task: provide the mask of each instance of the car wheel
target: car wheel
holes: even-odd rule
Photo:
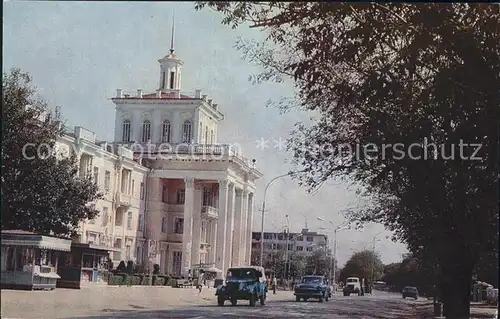
[[[345,292],[344,291],[343,296],[349,296],[349,294]]]
[[[329,299],[328,294],[325,298],[325,301],[328,301]]]
[[[220,297],[219,297],[217,302],[218,304],[218,306],[224,306],[225,299]]]
[[[300,296],[296,296],[296,300],[298,303],[301,299],[301,297]]]
[[[319,302],[323,302],[324,300],[322,296],[320,297],[319,298]]]
[[[307,302],[308,298],[306,297],[303,298],[304,302]]]
[[[232,306],[236,306],[237,304],[237,299],[233,298],[231,298],[231,304]]]
[[[257,295],[253,294],[250,296],[249,305],[252,307],[256,306],[256,296]]]

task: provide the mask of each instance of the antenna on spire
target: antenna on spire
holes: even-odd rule
[[[175,15],[173,12],[172,17],[172,24],[171,39],[170,54],[172,54],[173,56],[174,50],[174,41],[175,25]]]

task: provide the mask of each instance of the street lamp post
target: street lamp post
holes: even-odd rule
[[[264,267],[263,266],[264,246],[264,218],[266,199],[267,191],[269,187],[272,183],[278,179],[285,177],[294,175],[294,174],[302,172],[303,171],[297,171],[293,172],[293,171],[275,177],[269,181],[264,190],[263,200],[261,214],[262,212],[261,219],[261,235],[260,256],[260,266]]]
[[[335,283],[336,277],[336,268],[335,264],[337,257],[337,231],[341,229],[345,229],[350,228],[344,224],[346,224],[347,223],[343,223],[336,227],[335,227],[333,222],[331,221],[327,221],[332,225],[333,229],[334,239],[333,248],[332,269],[332,279],[333,283]],[[325,220],[319,217],[317,218],[320,222]]]
[[[373,239],[372,250],[372,257],[371,274],[371,280],[372,284],[374,280],[374,276],[375,258],[375,244],[377,240],[376,240],[378,235],[379,235],[383,232],[380,232],[375,235],[374,235]]]

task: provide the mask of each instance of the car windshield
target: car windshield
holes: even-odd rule
[[[418,290],[414,287],[405,287],[404,290],[408,292],[415,292]]]
[[[258,273],[259,273],[256,269],[248,268],[238,268],[234,269],[229,269],[227,272],[227,279],[230,280],[254,280],[258,278],[259,278]]]
[[[320,284],[322,283],[322,279],[317,277],[305,277],[302,279],[302,283],[307,284]]]
[[[350,283],[355,283],[359,281],[356,279],[347,279],[347,282]]]

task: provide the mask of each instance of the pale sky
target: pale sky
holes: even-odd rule
[[[119,87],[125,91],[135,91],[140,87],[146,92],[155,92],[159,82],[159,65],[157,61],[169,52],[172,15],[175,11],[175,52],[184,62],[182,78],[182,91],[191,92],[198,88],[216,102],[226,118],[220,125],[218,141],[222,143],[237,143],[241,145],[245,156],[256,159],[257,166],[265,176],[257,182],[254,231],[261,231],[260,212],[264,188],[269,180],[290,170],[291,154],[276,147],[274,140],[287,139],[296,122],[306,120],[311,114],[295,112],[280,114],[276,108],[266,108],[266,101],[292,96],[292,83],[252,85],[248,80],[249,75],[260,72],[258,68],[243,60],[239,51],[233,47],[238,38],[262,40],[267,34],[244,26],[234,30],[220,24],[222,16],[209,10],[195,11],[193,2],[174,3],[134,2],[80,2],[4,1],[3,58],[4,72],[14,66],[31,73],[39,93],[51,106],[60,106],[69,126],[82,126],[96,133],[100,140],[112,140],[114,136],[114,104],[110,101]],[[332,231],[319,229],[331,225],[316,219],[330,220],[337,225],[343,222],[342,210],[361,205],[361,199],[355,193],[356,189],[344,183],[332,181],[324,186],[315,195],[310,195],[288,178],[275,181],[269,189],[266,200],[266,231],[282,229],[289,214],[291,232],[299,232],[305,225],[306,217],[310,231],[326,232],[332,238]],[[338,231],[338,260],[342,265],[354,251],[372,247],[373,236],[379,233],[375,249],[386,263],[399,261],[406,250],[405,245],[385,239],[390,234],[380,225],[367,225],[364,231]],[[267,149],[259,149],[256,142],[262,138],[269,141]]]

